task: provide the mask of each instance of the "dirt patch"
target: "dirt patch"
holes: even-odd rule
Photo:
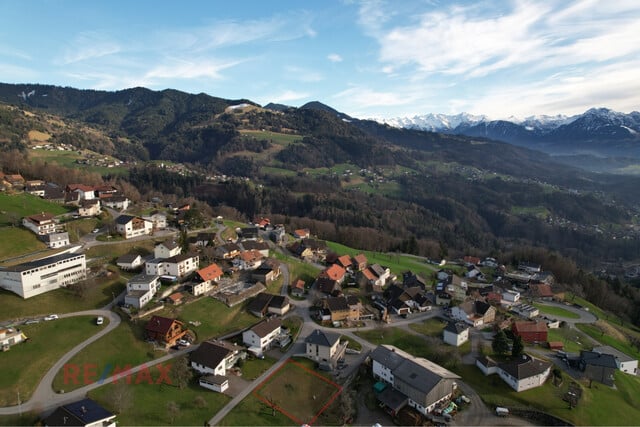
[[[39,142],[43,142],[48,141],[51,137],[52,136],[48,134],[40,131],[32,130],[28,132],[28,137],[30,141]]]

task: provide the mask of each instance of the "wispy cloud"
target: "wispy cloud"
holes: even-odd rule
[[[99,58],[121,52],[120,44],[106,34],[98,32],[85,32],[78,35],[67,48],[62,58],[62,64],[66,65],[91,59]]]
[[[201,59],[189,60],[174,58],[161,65],[154,67],[145,74],[144,80],[153,81],[159,79],[193,79],[197,78],[222,79],[221,71],[237,65],[243,61],[219,61],[205,58]]]
[[[513,6],[497,11],[494,4],[481,3],[468,6],[452,6],[446,9],[421,14],[415,22],[385,25],[384,20],[367,21],[366,31],[373,34],[379,44],[379,60],[388,67],[413,67],[413,70],[427,75],[437,73],[449,75],[461,75],[467,78],[480,77],[500,70],[518,66],[533,64],[537,67],[551,67],[560,62],[566,65],[595,61],[602,61],[640,52],[638,37],[640,3],[620,5],[611,9],[602,6],[601,2],[581,1],[570,3],[557,1],[547,2],[529,2],[520,0],[508,4]],[[373,6],[367,2],[360,12],[377,16],[371,10]],[[623,13],[634,10],[635,14]]]
[[[343,57],[336,53],[332,53],[328,55],[327,58],[330,62],[338,63],[343,61]]]
[[[350,103],[362,108],[363,107],[392,106],[407,105],[413,101],[412,97],[396,92],[392,92],[388,91],[384,92],[373,90],[369,88],[361,86],[353,86],[332,96],[335,99],[349,99]]]
[[[269,102],[278,103],[287,103],[292,101],[296,101],[309,98],[310,94],[306,92],[297,91],[293,90],[285,90],[279,93],[265,96],[263,103],[265,104]]]

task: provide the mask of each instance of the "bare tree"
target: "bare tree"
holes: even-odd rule
[[[193,376],[193,373],[189,366],[189,363],[186,357],[181,357],[174,362],[171,368],[170,375],[173,384],[177,385],[179,389],[183,389],[186,387]]]
[[[206,407],[207,405],[206,399],[200,395],[199,395],[195,397],[193,402],[195,407],[201,409]]]
[[[131,389],[131,385],[123,381],[119,381],[109,389],[108,397],[107,398],[109,402],[113,408],[117,413],[121,413],[127,410],[131,407],[132,403],[132,398],[133,394]]]
[[[170,423],[173,423],[180,412],[180,406],[174,401],[169,401],[166,406],[167,412],[167,414],[170,420]]]

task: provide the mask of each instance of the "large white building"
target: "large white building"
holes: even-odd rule
[[[64,253],[33,261],[6,267],[0,267],[0,287],[15,293],[26,299],[31,297],[75,283],[86,278],[86,262],[84,254]]]
[[[174,276],[178,278],[182,278],[197,270],[199,266],[199,256],[194,254],[179,254],[166,259],[161,259],[157,258],[150,260],[145,263],[145,271],[147,275],[154,275],[161,276],[165,275]]]
[[[139,309],[143,307],[152,300],[153,296],[156,294],[160,287],[159,276],[140,274],[130,279],[127,285],[127,293],[125,296],[125,303]]]

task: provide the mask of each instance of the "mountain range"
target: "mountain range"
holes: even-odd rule
[[[382,123],[395,127],[485,138],[502,141],[542,151],[555,156],[569,158],[577,156],[591,156],[595,158],[617,158],[640,159],[640,113],[636,111],[627,114],[604,108],[592,108],[582,114],[573,116],[534,116],[521,120],[513,118],[502,120],[492,120],[483,115],[474,115],[463,113],[455,115],[429,114],[410,117],[376,120]]]

